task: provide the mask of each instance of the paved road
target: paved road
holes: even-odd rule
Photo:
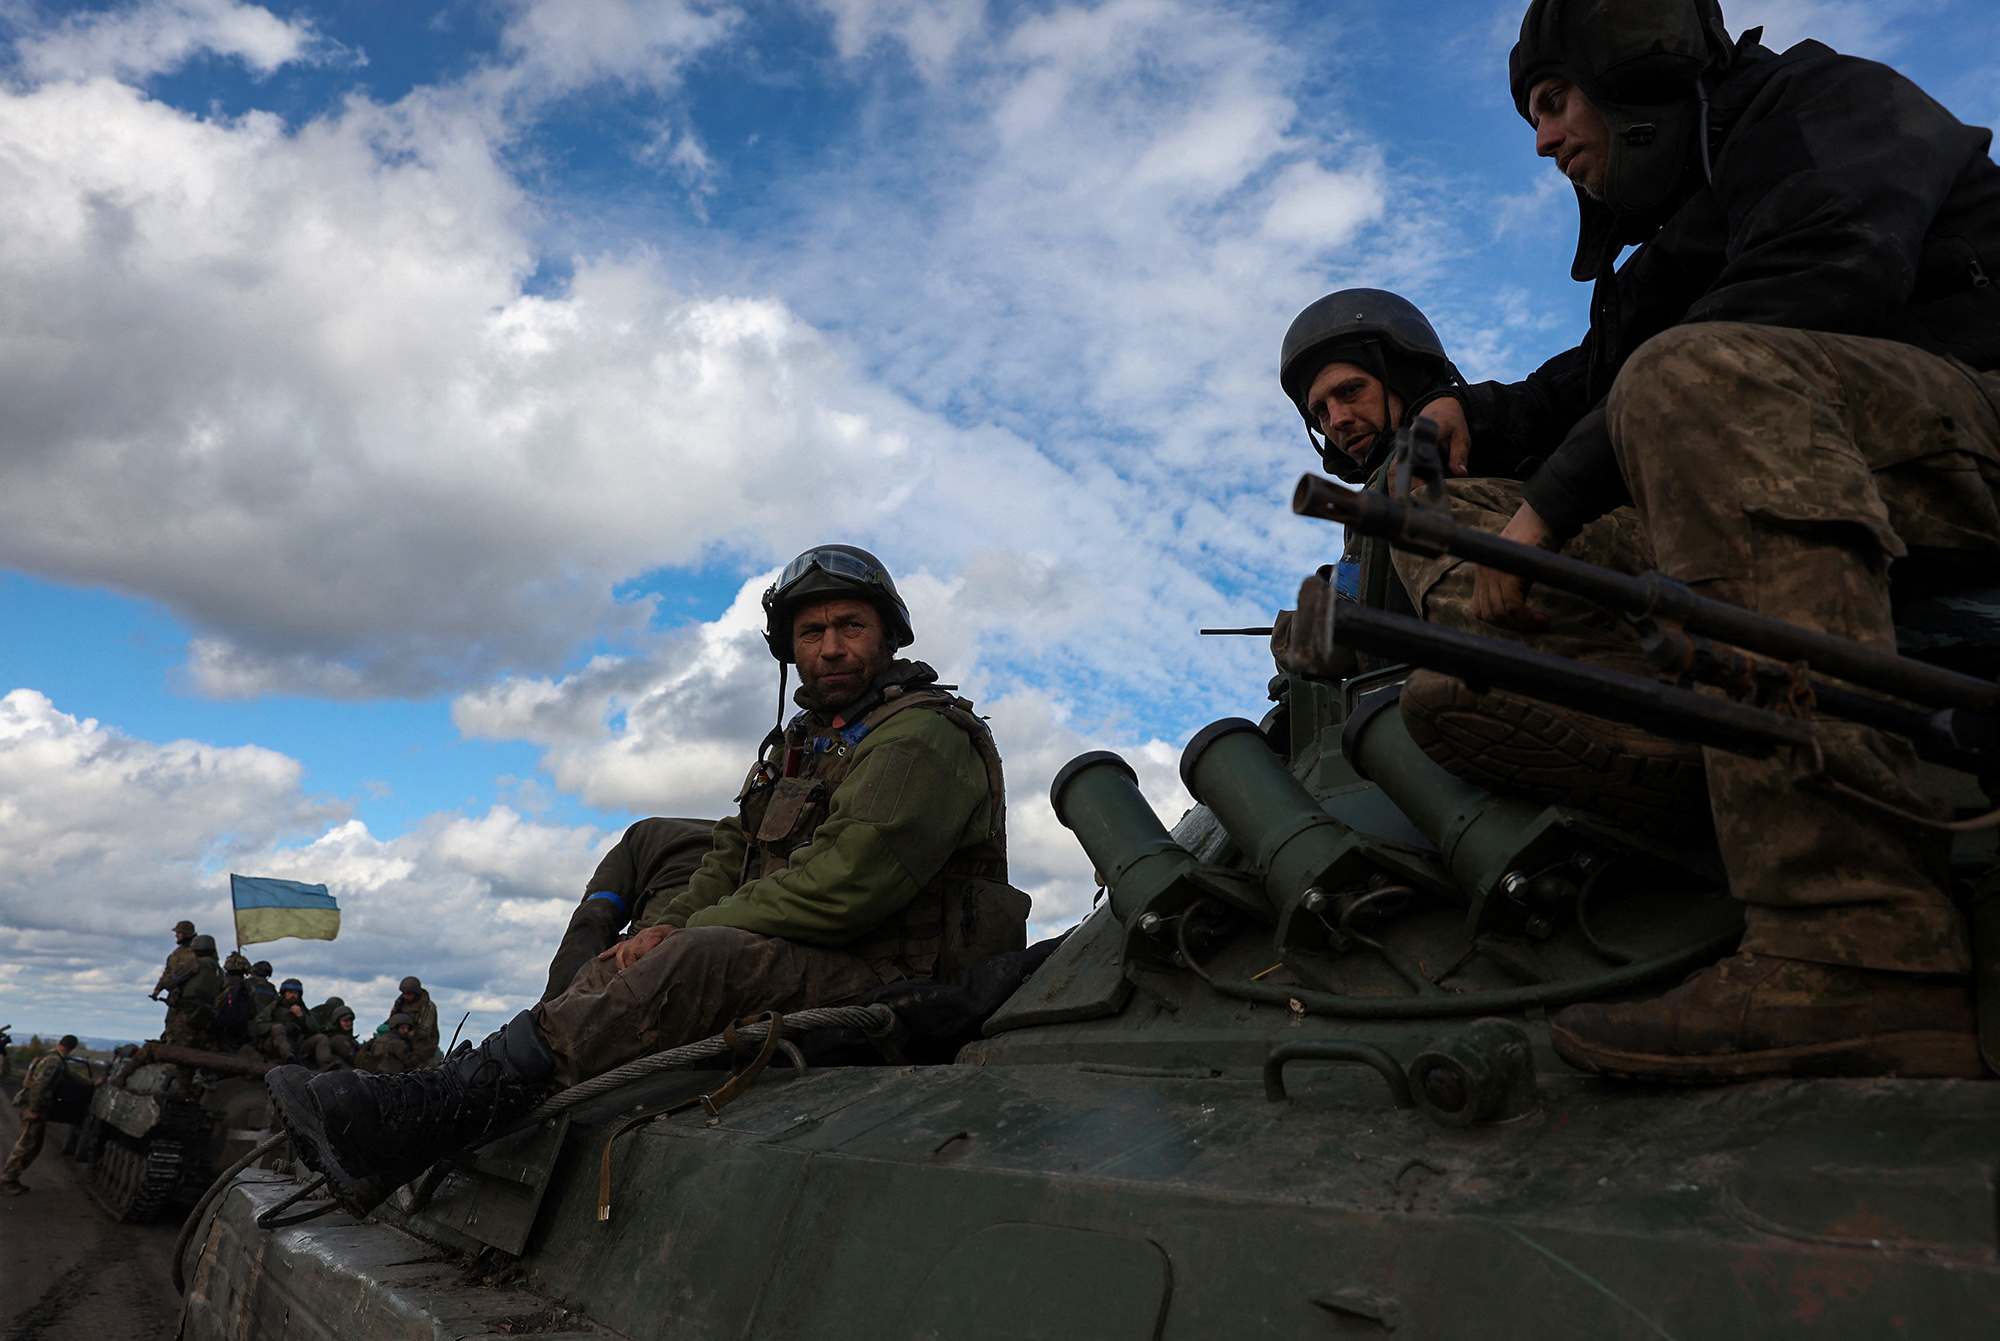
[[[114,1224],[89,1197],[80,1181],[83,1170],[61,1154],[71,1129],[51,1124],[42,1154],[22,1178],[33,1191],[22,1197],[0,1197],[0,1341],[168,1341],[174,1334],[179,1302],[171,1283],[169,1258],[178,1223],[137,1226]],[[18,1132],[18,1118],[12,1104],[0,1098],[0,1153],[11,1148]]]

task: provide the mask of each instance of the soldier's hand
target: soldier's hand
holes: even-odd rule
[[[1431,402],[1422,409],[1417,418],[1431,421],[1436,425],[1439,445],[1445,457],[1449,473],[1456,476],[1466,476],[1469,467],[1470,435],[1463,405],[1455,396],[1445,396]]]
[[[664,924],[642,929],[633,936],[600,954],[597,958],[614,960],[617,970],[622,972],[654,950],[679,929],[671,925]]]
[[[1474,613],[1479,619],[1495,626],[1525,632],[1537,631],[1550,625],[1549,617],[1531,606],[1527,599],[1529,584],[1521,577],[1478,566],[1475,570]],[[1500,534],[1503,539],[1558,551],[1561,546],[1548,526],[1529,504],[1524,503]]]
[[[37,1112],[31,1111],[27,1111],[22,1113],[23,1120],[30,1121],[38,1120],[41,1115]]]

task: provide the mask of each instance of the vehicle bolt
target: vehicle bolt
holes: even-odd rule
[[[1553,934],[1556,928],[1552,919],[1538,914],[1531,917],[1527,920],[1525,929],[1530,938],[1537,940],[1546,939]]]
[[[1147,913],[1140,918],[1138,924],[1139,930],[1150,935],[1157,934],[1162,926],[1163,919],[1155,913]]]
[[[1307,912],[1318,913],[1328,905],[1328,897],[1323,889],[1315,887],[1308,889],[1302,900],[1302,906]]]
[[[1530,881],[1525,874],[1517,871],[1506,874],[1501,881],[1501,889],[1509,897],[1518,902],[1524,898]]]
[[[1449,1066],[1434,1066],[1424,1073],[1421,1083],[1426,1096],[1433,1106],[1443,1112],[1456,1113],[1464,1109],[1469,1099],[1463,1077]]]

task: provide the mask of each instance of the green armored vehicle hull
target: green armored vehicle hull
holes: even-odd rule
[[[154,1042],[93,1092],[79,1131],[75,1158],[91,1167],[85,1186],[104,1210],[119,1222],[144,1222],[183,1212],[218,1173],[268,1134],[269,1104],[260,1076],[265,1067],[233,1056]]]
[[[1107,895],[949,1065],[772,1069],[715,1118],[695,1109],[623,1130],[629,1120],[716,1087],[714,1072],[668,1073],[620,1089],[464,1159],[426,1200],[407,1188],[364,1225],[337,1214],[287,1229],[255,1223],[299,1189],[288,1179],[253,1174],[225,1194],[188,1244],[185,1338],[608,1335],[633,1338],[1518,1337],[1984,1336],[2000,1328],[2000,1086],[1988,1081],[1768,1080],[1709,1090],[1624,1085],[1573,1072],[1550,1051],[1544,1013],[1571,999],[1651,993],[1730,946],[1738,920],[1709,852],[1663,848],[1579,814],[1488,796],[1445,775],[1408,745],[1388,673],[1343,684],[1281,676],[1265,722],[1225,721],[1196,735],[1182,769],[1200,805],[1168,834],[1115,756],[1084,756],[1057,777],[1053,800],[1093,858]],[[1991,839],[1962,839],[1957,872],[1992,886]]]

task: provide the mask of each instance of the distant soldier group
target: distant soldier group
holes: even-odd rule
[[[385,1020],[365,1042],[355,1035],[355,1012],[337,995],[315,1007],[306,1005],[304,983],[293,977],[273,986],[271,965],[234,951],[220,964],[214,938],[196,933],[193,923],[183,920],[174,926],[176,944],[151,995],[169,1006],[160,1041],[168,1044],[234,1052],[248,1059],[303,1064],[320,1071],[353,1068],[385,1075],[436,1064],[441,1059],[437,1008],[417,976],[404,977]]]

